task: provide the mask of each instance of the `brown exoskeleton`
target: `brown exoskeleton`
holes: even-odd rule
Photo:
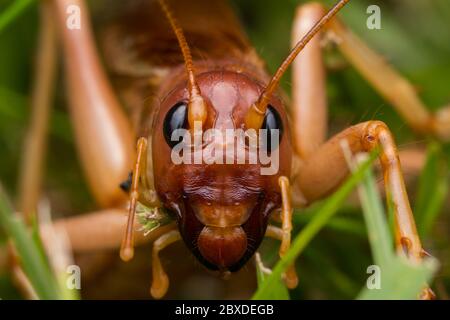
[[[151,294],[156,298],[162,298],[168,289],[168,278],[159,259],[159,251],[182,238],[197,259],[208,268],[225,272],[238,270],[251,258],[265,235],[281,240],[280,256],[290,247],[292,206],[305,206],[331,193],[350,173],[339,143],[345,139],[353,153],[370,151],[379,146],[381,150],[380,160],[384,174],[386,189],[395,208],[397,246],[416,262],[422,258],[423,252],[406,192],[395,142],[387,126],[379,121],[369,121],[352,126],[327,141],[327,114],[324,67],[321,56],[320,36],[330,32],[345,56],[402,115],[416,131],[432,133],[443,139],[450,138],[447,111],[434,115],[428,113],[410,84],[393,70],[387,63],[350,32],[335,15],[349,0],[340,0],[328,13],[322,5],[315,3],[300,6],[296,14],[293,32],[293,50],[272,78],[268,75],[261,60],[250,45],[233,13],[224,0],[166,1],[138,0],[128,1],[124,9],[108,24],[101,40],[107,65],[123,84],[119,93],[127,108],[127,113],[122,110],[97,56],[86,8],[82,0],[53,0],[53,8],[57,14],[64,47],[66,72],[71,114],[82,164],[93,194],[104,209],[98,212],[57,222],[68,234],[74,250],[120,247],[122,260],[132,259],[134,244],[156,239],[153,246],[153,279]],[[257,147],[276,150],[280,156],[278,172],[272,175],[260,175],[261,164],[174,164],[170,154],[174,146],[170,138],[176,129],[185,129],[196,135],[195,123],[199,123],[201,129],[278,129],[281,135],[276,146],[267,142]],[[173,215],[176,222],[159,228],[146,237],[136,231],[135,211],[138,201],[153,208],[163,208]],[[276,93],[281,76],[292,63],[293,67],[292,118],[288,117],[284,103]],[[125,224],[121,208],[127,201],[119,186],[131,169],[130,202],[126,231],[122,240]],[[66,29],[67,9],[70,4],[81,8],[81,29]],[[291,289],[298,284],[294,266],[286,272],[285,281]],[[281,229],[268,224],[271,214],[281,208]],[[432,292],[424,290],[424,298],[429,298]]]

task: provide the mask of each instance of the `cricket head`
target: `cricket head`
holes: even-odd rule
[[[176,214],[179,229],[184,241],[200,262],[210,269],[225,271],[237,271],[251,257],[264,237],[270,213],[281,206],[281,198],[278,182],[279,176],[290,176],[292,149],[285,110],[281,100],[274,96],[271,100],[259,129],[247,128],[245,124],[246,115],[263,90],[261,83],[245,73],[223,70],[200,73],[195,77],[205,105],[207,116],[204,121],[195,122],[192,127],[189,120],[189,89],[186,79],[179,81],[175,88],[163,96],[154,123],[152,142],[155,188],[165,207]]]

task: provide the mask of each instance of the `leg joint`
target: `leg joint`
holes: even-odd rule
[[[385,144],[384,141],[387,139],[392,139],[390,131],[387,125],[381,121],[375,120],[373,121],[369,121],[364,124],[364,128],[362,131],[362,146],[365,151],[371,151],[380,144],[383,148]]]

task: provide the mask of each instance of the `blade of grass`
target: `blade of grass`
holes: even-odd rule
[[[416,200],[414,213],[417,220],[417,225],[419,234],[422,238],[426,238],[432,228],[435,221],[442,210],[448,191],[448,168],[446,162],[443,158],[443,153],[440,144],[436,142],[431,142],[428,147],[427,157],[427,161],[419,179],[419,185]]]
[[[413,265],[403,257],[395,256],[390,262],[388,267],[381,269],[381,289],[370,289],[366,286],[360,293],[357,298],[361,300],[409,300],[418,299],[420,293],[424,288],[425,284],[429,282],[438,267],[437,261],[433,258],[428,259],[419,265]]]
[[[5,274],[0,274],[0,297],[4,300],[20,300],[21,298],[20,294],[15,287],[11,280],[11,279],[12,278]]]
[[[21,260],[23,268],[40,299],[61,299],[61,295],[57,287],[56,281],[47,264],[40,252],[39,246],[34,242],[30,233],[21,219],[15,215],[9,202],[0,185],[0,224],[4,229],[10,238]]]
[[[252,299],[268,299],[273,286],[276,286],[282,274],[294,261],[314,237],[337,211],[346,199],[349,194],[364,176],[365,170],[366,172],[378,154],[373,153],[369,160],[360,165],[358,169],[331,197],[326,200],[309,224],[299,233],[293,241],[291,247],[284,257],[276,264],[271,274],[267,278],[259,287]]]
[[[11,4],[0,14],[0,33],[11,23],[23,12],[32,4],[36,1],[34,0],[13,0]]]
[[[309,250],[314,246],[312,245],[303,252],[304,256],[312,265],[313,270],[321,270],[320,274],[324,281],[331,286],[330,287],[347,297],[352,297],[358,292],[360,284],[349,276],[349,275],[341,271],[340,267],[336,263],[333,258],[323,251],[319,250]]]
[[[272,300],[289,300],[290,298],[289,292],[286,286],[280,278],[279,281],[273,285],[270,294],[267,298],[267,299]],[[260,263],[256,263],[257,273],[257,281],[258,285],[261,285],[266,280],[269,275],[268,273],[264,272]]]
[[[47,238],[51,233],[51,242],[52,246],[47,248],[47,254],[40,237],[38,219],[32,219],[32,236],[38,248],[40,254],[52,271],[58,286],[61,298],[65,300],[78,300],[80,299],[78,290],[68,286],[68,281],[71,281],[71,273],[67,271],[68,266],[73,265],[73,259],[72,259],[68,241],[65,235],[59,234],[51,227],[51,216],[50,212],[51,210],[49,206],[46,208],[42,206],[38,209],[39,215],[39,222],[47,225]]]
[[[366,232],[364,224],[360,221],[349,217],[345,217],[335,216],[327,223],[326,228],[334,231],[352,234],[362,237],[366,237]],[[296,226],[303,226],[307,224],[311,220],[315,213],[317,209],[315,208],[311,212],[307,212],[296,210],[293,216],[293,221]]]
[[[372,170],[367,170],[364,175],[364,179],[358,189],[359,194],[363,211],[364,218],[367,226],[368,237],[375,263],[381,267],[387,266],[394,256],[393,246],[393,242],[385,216],[382,203],[379,196]]]

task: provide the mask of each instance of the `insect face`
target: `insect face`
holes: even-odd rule
[[[281,200],[278,182],[278,176],[289,176],[292,153],[286,115],[280,100],[272,98],[260,132],[249,132],[245,127],[245,116],[250,107],[258,98],[262,90],[262,86],[248,75],[232,71],[220,70],[197,74],[197,79],[201,93],[206,102],[208,110],[208,117],[204,125],[199,127],[201,134],[189,127],[188,116],[188,95],[185,82],[179,84],[176,89],[168,93],[163,93],[160,108],[155,120],[153,140],[153,158],[156,190],[165,207],[176,213],[180,232],[186,244],[197,258],[210,269],[225,271],[236,271],[250,258],[258,247],[265,233],[268,219],[271,212],[280,206]],[[273,165],[268,160],[277,161],[276,170],[268,171],[264,174],[263,168]]]

